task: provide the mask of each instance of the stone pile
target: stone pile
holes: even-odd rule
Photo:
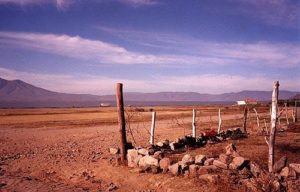
[[[190,154],[185,154],[181,160],[177,162],[173,162],[170,158],[164,157],[164,153],[160,151],[154,152],[143,148],[137,149],[132,149],[128,150],[127,158],[128,160],[128,167],[137,168],[142,172],[159,173],[169,173],[175,176],[181,175],[194,178],[196,177],[202,180],[209,182],[217,183],[220,176],[223,172],[229,172],[234,174],[239,183],[243,184],[251,191],[257,191],[261,190],[270,191],[284,191],[288,188],[291,189],[296,186],[292,182],[299,181],[300,171],[300,164],[291,163],[288,166],[286,157],[284,157],[275,163],[273,173],[269,173],[265,170],[262,170],[259,165],[240,155],[233,144],[231,144],[225,147],[225,152],[221,154],[216,158],[209,157],[205,155],[201,154],[192,157]],[[299,191],[297,187],[294,191]]]

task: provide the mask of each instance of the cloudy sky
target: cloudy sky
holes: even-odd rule
[[[271,90],[273,80],[280,80],[282,89],[300,91],[300,1],[296,0],[154,0],[0,0],[0,77],[11,80],[20,79],[35,85],[55,91],[74,93],[109,94],[114,93],[116,82],[123,82],[125,91],[151,92],[168,91],[192,91],[204,93],[219,93],[246,90]]]

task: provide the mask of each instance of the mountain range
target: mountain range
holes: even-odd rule
[[[108,102],[114,105],[115,99],[115,95],[101,95],[101,96],[86,94],[74,94],[62,93],[51,91],[32,85],[20,80],[7,80],[0,78],[0,107],[59,107],[82,106],[97,106],[102,102]],[[151,104],[152,105],[166,103],[187,102],[199,102],[203,103],[207,102],[211,103],[216,102],[231,102],[247,98],[251,98],[260,101],[269,101],[271,98],[271,91],[240,91],[242,92],[237,92],[218,94],[206,94],[194,92],[168,92],[144,93],[132,92],[124,93],[124,99],[126,104]],[[280,99],[289,99],[295,97],[295,98],[300,96],[300,92],[286,91],[280,91],[279,96]]]

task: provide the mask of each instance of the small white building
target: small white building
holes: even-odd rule
[[[110,107],[111,106],[110,103],[100,103],[100,107]]]
[[[239,101],[237,101],[237,105],[256,105],[258,102],[257,101],[253,99],[247,98],[247,99]]]

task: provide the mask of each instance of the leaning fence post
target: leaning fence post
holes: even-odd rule
[[[155,126],[156,116],[156,112],[152,112],[152,122],[151,126],[150,139],[150,144],[153,145],[154,143],[154,134]]]
[[[192,137],[196,138],[196,121],[195,123],[196,115],[196,111],[194,108],[193,110],[192,125]]]
[[[279,89],[279,81],[275,81],[273,84],[272,102],[272,108],[271,121],[271,125],[270,136],[268,144],[269,150],[269,155],[268,166],[269,172],[272,172],[274,163],[274,149],[276,130],[277,112],[278,95]]]
[[[243,128],[243,132],[246,133],[247,133],[247,128],[246,130],[247,126],[247,118],[248,108],[246,104],[244,111],[244,117]]]
[[[254,107],[253,109],[256,115],[257,122],[258,130],[260,127],[260,122],[258,114],[256,109]]]
[[[285,107],[286,119],[287,125],[289,125],[288,113],[287,104],[288,103],[284,103]]]
[[[221,109],[219,107],[218,117],[219,121],[218,126],[218,133],[219,135],[220,131],[222,123],[221,113]]]
[[[124,164],[126,157],[126,142],[127,144],[126,135],[126,127],[124,111],[123,92],[123,84],[121,83],[117,83],[116,88],[116,99],[118,115],[119,128],[120,142],[120,146],[121,160]]]
[[[297,101],[295,99],[295,122],[297,122]]]

